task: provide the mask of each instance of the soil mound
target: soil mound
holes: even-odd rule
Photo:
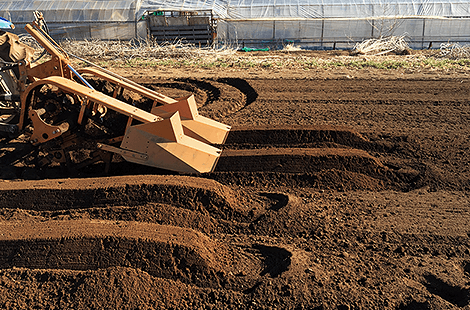
[[[241,202],[246,198],[227,187],[212,180],[182,176],[123,176],[117,177],[78,179],[63,179],[36,181],[12,182],[3,182],[0,191],[0,208],[15,208],[39,211],[64,210],[110,206],[135,206],[150,203],[162,203],[210,214],[213,216],[225,219],[244,216],[248,211]]]
[[[1,231],[9,231],[0,238],[0,243],[3,249],[0,258],[0,268],[25,267],[35,269],[57,269],[90,270],[119,266],[137,268],[157,277],[175,279],[205,287],[220,287],[218,275],[220,269],[216,253],[216,245],[207,237],[194,231],[175,227],[144,223],[128,222],[88,221],[78,220],[76,221],[50,221],[30,223],[23,221],[14,226],[0,221]]]

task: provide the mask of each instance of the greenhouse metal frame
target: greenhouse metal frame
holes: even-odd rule
[[[220,45],[234,44],[258,47],[277,46],[292,43],[305,48],[346,48],[355,43],[366,39],[392,35],[405,35],[413,48],[427,48],[442,42],[470,42],[470,1],[443,0],[439,1],[393,0],[388,1],[378,0],[254,0],[222,1],[184,0],[154,1],[150,0],[90,1],[71,0],[21,1],[8,1],[0,0],[0,15],[12,21],[16,26],[15,33],[21,33],[25,24],[32,20],[34,11],[42,11],[47,21],[52,35],[57,40],[68,38],[77,39],[100,39],[127,40],[135,38],[146,38],[149,34],[148,23],[145,16],[153,12],[187,12],[210,11],[217,24],[216,35],[214,42]]]

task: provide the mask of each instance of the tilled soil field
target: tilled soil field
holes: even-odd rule
[[[112,164],[109,174],[105,175],[100,164],[72,174],[56,168],[37,168],[30,160],[32,147],[22,139],[0,139],[0,309],[470,309],[470,103],[470,79],[466,71],[422,70],[353,70],[338,68],[309,70],[279,69],[154,69],[121,69],[117,72],[173,98],[195,94],[200,113],[232,126],[215,172],[201,175],[180,175],[118,161]]]

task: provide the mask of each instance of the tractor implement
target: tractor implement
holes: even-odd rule
[[[213,171],[221,152],[219,149],[209,144],[223,144],[230,130],[229,126],[199,115],[194,96],[173,99],[145,87],[91,63],[93,67],[77,70],[72,67],[69,56],[47,33],[44,20],[41,13],[35,12],[35,20],[24,28],[50,54],[50,59],[40,64],[33,60],[30,48],[20,43],[0,46],[0,51],[7,50],[11,54],[24,55],[15,59],[4,57],[0,72],[0,133],[17,134],[25,133],[41,155],[37,162],[42,166],[57,163],[81,167],[100,161],[104,162],[108,170],[114,153],[127,161],[148,166],[185,173],[201,173]],[[151,106],[142,107],[127,103],[117,98],[117,94],[123,89],[133,92],[151,102]],[[109,82],[114,88],[114,93],[110,95],[105,94],[94,88],[87,78],[90,76]],[[7,42],[14,40],[14,35],[9,34]]]

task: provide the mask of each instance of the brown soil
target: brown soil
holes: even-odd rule
[[[34,149],[21,138],[0,141],[0,309],[470,309],[470,104],[470,80],[467,71],[421,69],[377,70],[335,68],[309,70],[291,69],[210,69],[146,68],[113,70],[174,98],[194,93],[202,114],[233,126],[215,172],[207,174],[186,176],[117,161],[112,163],[109,175],[104,175],[102,163],[71,174],[57,167],[37,168],[34,164]]]

